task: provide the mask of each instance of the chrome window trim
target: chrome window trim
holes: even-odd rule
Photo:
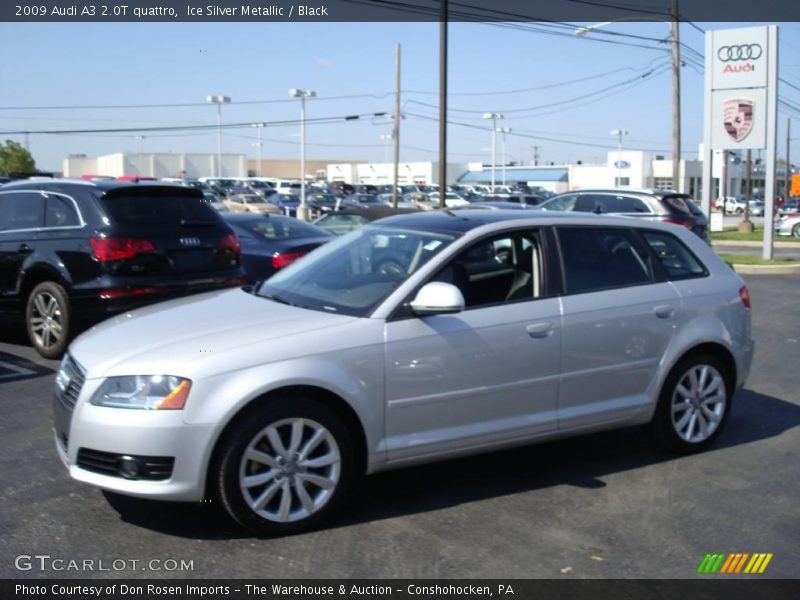
[[[79,208],[77,203],[73,197],[62,192],[39,190],[0,190],[0,198],[4,195],[25,193],[32,194],[41,194],[46,200],[48,196],[59,196],[68,199],[71,203],[80,221],[80,225],[52,227],[25,228],[19,229],[0,229],[0,234],[11,233],[42,232],[47,231],[76,230],[85,228],[87,224]]]

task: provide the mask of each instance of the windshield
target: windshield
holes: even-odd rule
[[[455,240],[453,236],[422,231],[413,231],[372,225],[354,231],[322,247],[273,276],[259,288],[258,294],[276,301],[310,309],[361,317],[368,316],[374,308],[412,274],[434,256]]]

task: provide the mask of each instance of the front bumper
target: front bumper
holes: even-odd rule
[[[91,405],[88,401],[101,381],[86,381],[81,397],[69,419],[68,436],[63,431],[53,430],[58,454],[73,479],[107,490],[137,497],[179,501],[199,501],[204,499],[207,462],[216,431],[213,425],[187,425],[183,420],[182,411],[163,411],[109,408]],[[128,479],[120,475],[108,475],[81,468],[78,464],[78,454],[81,449],[120,455],[174,457],[174,465],[169,478],[156,481],[144,479]]]

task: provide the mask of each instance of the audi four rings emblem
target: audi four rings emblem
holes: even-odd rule
[[[758,44],[740,44],[742,45],[723,46],[718,49],[718,58],[723,62],[731,62],[749,60],[756,60],[761,57],[763,52],[762,47]]]
[[[185,237],[180,239],[180,244],[187,246],[198,246],[201,244],[201,240],[196,237]]]

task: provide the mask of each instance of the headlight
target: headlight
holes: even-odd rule
[[[91,404],[99,406],[134,409],[183,409],[191,386],[190,380],[178,377],[166,375],[154,375],[140,376],[111,377],[106,379],[91,399]]]

